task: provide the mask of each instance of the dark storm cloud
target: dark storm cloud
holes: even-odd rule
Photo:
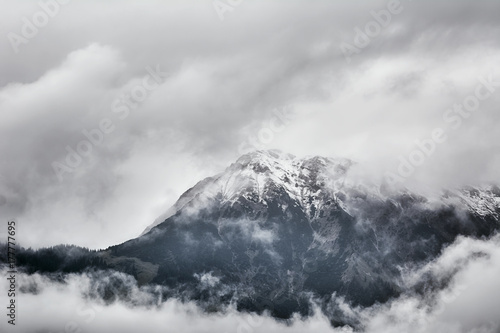
[[[298,154],[344,155],[356,159],[373,160],[373,166],[383,171],[397,168],[397,154],[411,151],[414,140],[425,138],[434,127],[443,125],[442,115],[445,109],[468,94],[477,82],[477,78],[497,70],[500,4],[494,1],[422,2],[400,1],[401,12],[391,17],[391,22],[348,62],[340,47],[343,42],[353,44],[356,37],[355,27],[362,29],[374,18],[372,13],[387,9],[390,1],[352,2],[264,2],[244,1],[220,21],[211,1],[173,2],[105,2],[73,0],[66,4],[25,44],[19,44],[17,54],[6,36],[10,33],[22,34],[24,16],[29,21],[42,9],[37,2],[1,1],[0,56],[0,95],[1,129],[0,200],[2,219],[17,218],[34,232],[23,239],[27,244],[36,246],[64,242],[103,247],[135,236],[171,205],[182,192],[200,179],[219,171],[237,157],[239,145],[251,135],[256,138],[277,107],[290,107],[298,115],[267,145]],[[488,178],[497,179],[498,153],[498,94],[485,101],[479,112],[465,122],[422,169],[432,174],[444,173],[436,166],[464,165],[455,172],[445,172],[453,183],[457,178],[475,181],[480,170],[485,170]],[[113,129],[72,172],[64,172],[62,182],[55,172],[53,162],[64,163],[70,148],[75,150],[85,137],[82,130],[96,130],[104,119],[110,119]],[[161,81],[136,107],[115,113],[117,101],[137,88],[157,65],[162,73]],[[466,156],[471,150],[475,152],[474,165]]]

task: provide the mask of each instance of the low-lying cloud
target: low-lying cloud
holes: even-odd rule
[[[13,332],[107,332],[111,331],[134,332],[139,329],[151,332],[161,332],[175,328],[176,332],[285,332],[355,332],[351,327],[332,328],[327,315],[317,307],[313,316],[306,318],[295,317],[287,322],[276,321],[267,314],[262,315],[239,313],[231,305],[222,312],[208,313],[191,301],[181,301],[179,296],[168,299],[163,298],[168,289],[158,286],[148,286],[138,287],[134,279],[126,274],[114,272],[97,272],[78,275],[72,274],[62,280],[54,276],[49,277],[37,274],[29,276],[21,274],[18,281],[18,313],[17,326],[8,328]],[[462,237],[449,247],[435,260],[419,268],[406,269],[405,281],[409,288],[429,278],[439,282],[426,289],[406,293],[397,299],[367,308],[349,306],[341,298],[334,298],[330,307],[333,311],[342,312],[345,318],[355,319],[360,325],[356,328],[368,333],[409,332],[495,333],[499,331],[500,288],[498,282],[500,271],[500,238],[498,235],[487,241]],[[221,282],[208,273],[198,277],[203,288],[211,291]],[[2,279],[0,283],[1,290],[7,289],[6,280]],[[5,320],[0,323],[0,327],[7,328]],[[441,288],[429,288],[441,284]]]

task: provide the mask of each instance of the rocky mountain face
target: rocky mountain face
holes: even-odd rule
[[[141,284],[150,283],[166,285],[177,295],[209,304],[209,310],[217,311],[222,304],[236,303],[239,309],[253,311],[269,310],[275,317],[288,318],[294,311],[305,315],[311,312],[310,298],[316,299],[325,306],[333,294],[343,297],[352,304],[365,306],[385,301],[406,291],[401,274],[402,267],[417,266],[435,258],[445,246],[461,235],[476,237],[490,237],[500,226],[500,189],[494,185],[443,192],[438,198],[430,199],[404,189],[395,189],[385,184],[377,185],[354,181],[348,176],[353,164],[351,160],[320,157],[301,158],[275,151],[259,151],[242,156],[220,174],[201,181],[182,195],[174,206],[139,237],[99,253],[101,263],[105,266],[133,274]]]

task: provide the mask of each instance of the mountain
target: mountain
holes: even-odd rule
[[[335,292],[355,304],[366,305],[386,301],[403,290],[399,266],[426,262],[437,256],[443,248],[461,235],[477,237],[490,236],[499,227],[500,189],[495,186],[446,191],[437,199],[429,199],[404,189],[395,191],[386,184],[376,185],[353,181],[347,176],[354,163],[350,160],[320,157],[300,158],[276,151],[258,151],[241,157],[220,174],[203,180],[184,193],[162,221],[158,221],[140,237],[109,249],[106,253],[113,257],[134,258],[157,267],[154,274],[142,272],[144,281],[172,286],[189,286],[194,290],[199,287],[199,276],[208,276],[222,286],[230,287],[229,298],[237,294],[240,308],[252,310],[269,307],[275,316],[287,318],[294,311],[308,311],[305,295],[308,291],[318,297],[329,297]],[[137,276],[141,271],[130,271]]]
[[[458,236],[490,237],[500,228],[500,189],[494,185],[443,191],[438,197],[429,198],[402,188],[395,188],[386,183],[374,184],[354,178],[349,174],[355,163],[347,159],[319,157],[300,158],[274,150],[254,152],[244,155],[220,174],[204,179],[183,194],[175,204],[139,237],[92,255],[88,265],[102,269],[110,268],[132,274],[140,284],[155,284],[167,286],[169,291],[165,296],[197,301],[211,311],[217,311],[234,302],[240,310],[255,311],[269,310],[276,318],[288,318],[295,312],[308,316],[312,310],[310,300],[314,299],[325,309],[333,294],[343,297],[353,305],[369,306],[377,302],[384,302],[407,291],[402,275],[402,267],[417,267],[437,257],[445,246],[452,243]],[[332,324],[342,323],[341,318],[332,318]],[[61,266],[68,267],[61,258]],[[21,259],[27,264],[32,261]]]

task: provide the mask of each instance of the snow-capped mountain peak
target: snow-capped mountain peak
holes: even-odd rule
[[[145,230],[143,234],[173,215],[188,204],[195,206],[205,206],[197,201],[218,200],[222,203],[230,206],[241,199],[245,199],[257,203],[266,204],[266,201],[275,197],[278,191],[285,194],[310,214],[311,208],[320,197],[324,199],[326,195],[334,197],[334,188],[330,187],[332,180],[339,181],[345,176],[353,162],[347,159],[315,156],[300,158],[293,155],[276,150],[259,150],[241,156],[223,172],[213,177],[206,178],[184,193],[172,208],[162,215],[150,226]],[[312,208],[313,213],[316,208]]]
[[[298,206],[311,221],[322,216],[327,205],[341,209],[351,216],[357,215],[360,208],[363,212],[366,205],[381,204],[385,202],[393,202],[398,205],[398,198],[407,198],[431,209],[432,206],[456,206],[465,211],[481,216],[489,215],[498,217],[500,209],[500,190],[494,185],[477,188],[470,188],[444,191],[441,198],[431,200],[405,189],[401,189],[388,193],[382,190],[383,185],[369,184],[349,177],[349,172],[354,163],[350,159],[315,156],[299,157],[276,150],[260,150],[243,155],[218,175],[204,179],[183,194],[176,203],[143,232],[143,234],[185,208],[189,207],[191,211],[215,202],[227,209],[235,205],[246,206],[248,210],[258,211],[267,207],[270,201],[280,201],[283,211],[291,206]]]

